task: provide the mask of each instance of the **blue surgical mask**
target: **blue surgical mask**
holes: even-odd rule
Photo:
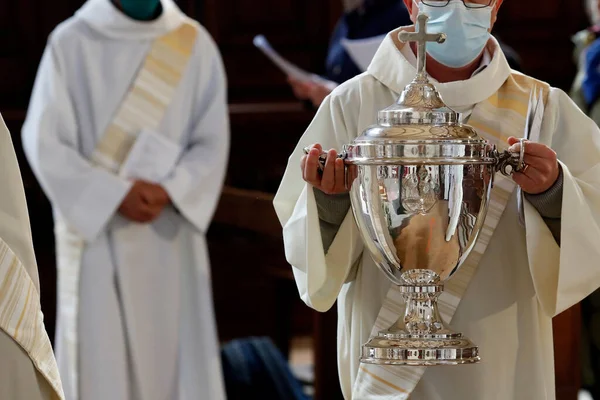
[[[474,8],[468,9],[462,1],[452,1],[445,7],[434,7],[419,3],[419,11],[428,15],[427,30],[431,33],[444,33],[448,36],[444,43],[427,43],[427,53],[438,62],[449,67],[456,68],[463,67],[474,61],[482,52],[490,37],[491,17],[492,7]]]
[[[160,0],[120,0],[121,7],[126,15],[133,19],[144,21],[152,19],[156,14],[158,9],[161,5]]]

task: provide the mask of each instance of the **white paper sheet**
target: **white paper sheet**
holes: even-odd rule
[[[163,135],[147,130],[143,130],[139,135],[134,144],[120,170],[119,175],[126,179],[139,179],[154,183],[160,183],[169,175],[179,159],[181,151],[180,147],[172,142]]]
[[[362,72],[366,71],[380,45],[384,39],[386,35],[382,35],[369,38],[353,40],[346,39],[342,39],[341,44]]]
[[[266,38],[262,35],[258,35],[253,39],[253,44],[260,50],[285,74],[297,80],[305,82],[328,82],[317,75],[306,71],[300,68],[281,56],[281,55],[274,50]]]

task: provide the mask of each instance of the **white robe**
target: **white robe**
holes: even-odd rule
[[[555,149],[563,165],[564,179],[561,244],[559,249],[543,220],[530,203],[525,203],[526,231],[518,222],[516,194],[512,196],[487,250],[449,326],[473,340],[480,348],[482,362],[476,365],[429,368],[411,396],[414,400],[462,400],[466,399],[535,400],[555,399],[552,317],[578,302],[600,285],[600,132],[597,126],[581,112],[561,90],[553,88],[550,93],[543,121],[540,141]],[[292,155],[282,183],[275,199],[275,208],[283,225],[286,256],[293,269],[300,295],[308,305],[319,311],[326,311],[338,300],[338,363],[342,388],[346,399],[350,398],[353,384],[357,375],[361,347],[368,339],[390,283],[365,252],[351,212],[347,216],[326,256],[323,251],[313,188],[303,182],[299,166],[303,147],[320,142],[324,148],[340,148],[351,141],[376,120],[378,111],[392,104],[415,75],[414,57],[405,57],[389,35],[380,47],[367,72],[341,85],[326,99]],[[503,83],[511,71],[501,51],[496,51],[489,65],[476,75],[467,80],[442,84],[434,82],[448,105],[469,113],[476,104],[490,97]]]
[[[229,131],[224,70],[217,46],[201,26],[188,66],[160,125],[159,132],[183,151],[172,173],[161,183],[174,202],[151,224],[135,224],[117,214],[116,210],[131,186],[130,182],[91,165],[88,160],[118,108],[153,40],[180,26],[185,17],[171,0],[163,0],[163,14],[153,22],[136,22],[125,16],[107,0],[90,0],[74,16],[57,27],[51,35],[40,67],[23,133],[24,148],[35,173],[52,203],[54,212],[85,239],[79,288],[79,398],[83,400],[154,400],[224,399],[224,389],[212,299],[210,270],[205,236],[222,188],[229,147]],[[71,368],[65,355],[66,338],[61,328],[61,308],[69,305],[58,304],[56,345],[57,357],[66,388],[72,386],[67,372]],[[66,400],[77,400],[67,389]]]
[[[39,304],[39,280],[35,255],[32,243],[32,239],[25,195],[17,161],[9,132],[0,115],[0,238],[10,249],[23,264],[37,291],[35,296]],[[0,329],[0,399],[23,400],[48,400],[56,398],[51,385],[36,368],[29,355],[14,339],[11,335]],[[40,333],[49,342],[45,329]],[[0,282],[7,277],[1,276]]]

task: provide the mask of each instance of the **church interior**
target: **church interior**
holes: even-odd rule
[[[292,270],[285,258],[281,225],[273,207],[273,200],[293,149],[315,115],[316,109],[308,102],[296,98],[284,74],[252,42],[257,35],[263,35],[282,56],[307,71],[323,75],[331,36],[343,12],[343,1],[337,0],[176,0],[180,9],[203,25],[213,37],[223,58],[228,84],[228,108],[231,130],[231,143],[225,183],[207,235],[212,277],[213,298],[219,341],[225,345],[233,340],[254,337],[269,337],[289,362],[291,369],[314,400],[342,399],[336,363],[337,316],[335,307],[324,313],[316,312],[305,305],[299,297]],[[25,119],[37,69],[49,35],[57,25],[74,14],[84,0],[19,0],[1,2],[0,11],[0,111],[11,133],[24,183],[40,280],[42,308],[48,335],[54,339],[57,301],[55,247],[52,207],[25,158],[20,132]],[[572,36],[590,25],[582,0],[505,0],[492,33],[517,54],[522,72],[569,92],[577,71]],[[554,318],[555,382],[557,400],[575,400],[581,395],[580,340],[581,311],[576,305]]]

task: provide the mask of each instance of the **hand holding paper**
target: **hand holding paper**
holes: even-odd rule
[[[296,97],[301,100],[309,100],[312,102],[313,106],[318,108],[326,97],[337,87],[337,83],[328,81],[325,83],[321,83],[301,81],[296,80],[292,77],[288,77],[288,82],[292,88]]]
[[[302,100],[310,100],[315,107],[319,107],[322,102],[338,85],[338,83],[330,81],[312,73],[307,72],[283,58],[280,54],[275,51],[267,40],[263,35],[257,35],[253,41],[254,45],[264,53],[281,71],[287,75],[288,81],[292,88],[296,97]],[[364,72],[370,63],[374,55],[385,36],[386,35],[364,39],[354,40],[342,39],[342,45],[356,64]]]
[[[253,39],[253,44],[260,50],[284,73],[295,80],[305,82],[330,82],[317,75],[306,71],[293,64],[275,51],[267,40],[263,35],[258,35]]]

